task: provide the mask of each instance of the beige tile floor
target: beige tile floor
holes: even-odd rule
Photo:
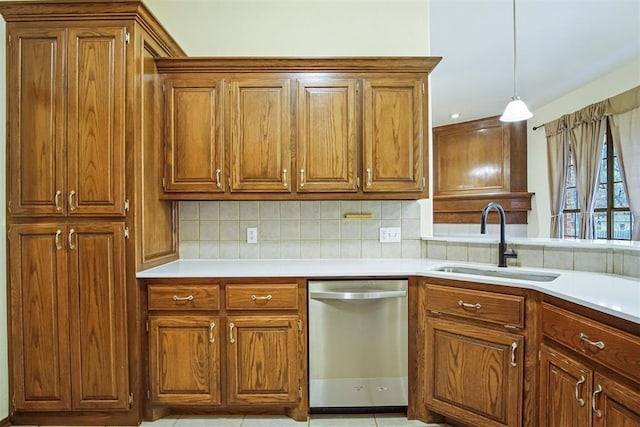
[[[143,422],[141,427],[297,427],[307,426],[312,427],[437,427],[441,424],[426,424],[419,421],[409,420],[402,414],[368,414],[364,415],[312,415],[308,422],[297,422],[285,416],[189,416],[186,415],[166,417],[153,422]]]

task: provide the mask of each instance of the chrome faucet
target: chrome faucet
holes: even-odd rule
[[[517,258],[517,254],[515,250],[507,251],[505,239],[506,217],[504,210],[501,205],[495,202],[491,202],[482,210],[481,225],[481,234],[486,234],[486,222],[489,211],[493,208],[497,210],[500,216],[500,241],[498,251],[498,267],[507,267],[506,258]]]

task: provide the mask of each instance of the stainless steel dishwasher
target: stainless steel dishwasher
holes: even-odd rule
[[[308,286],[309,314],[309,388],[310,408],[314,409],[406,407],[408,391],[407,373],[408,369],[407,345],[408,327],[407,298],[408,280],[328,280],[324,281],[309,281]]]

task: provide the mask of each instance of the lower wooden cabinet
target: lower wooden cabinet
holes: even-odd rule
[[[640,390],[626,385],[599,372],[591,369],[586,365],[569,354],[543,345],[540,354],[540,388],[541,426],[572,427],[597,426],[636,427],[640,426]]]
[[[220,378],[220,343],[219,334],[220,322],[218,317],[212,316],[149,316],[149,339],[150,401],[154,404],[163,404],[216,405],[221,403]]]
[[[640,376],[640,344],[637,337],[611,326],[544,302],[541,310],[542,330],[545,340],[540,352],[540,426],[559,427],[571,426],[580,427],[640,427],[640,388],[637,383]]]
[[[156,279],[147,282],[149,378],[149,404],[151,408],[191,407],[221,412],[233,411],[240,407],[258,410],[262,407],[272,410],[280,409],[295,419],[306,420],[308,409],[306,394],[306,292],[305,281],[233,280],[202,279],[194,280]]]
[[[12,360],[13,408],[17,412],[123,410],[129,410],[129,379],[126,316],[126,290],[124,242],[124,223],[112,222],[65,223],[12,224],[9,229],[9,265],[10,273],[9,302],[12,314],[10,321],[11,338],[10,347]]]
[[[291,404],[297,402],[299,389],[298,378],[297,350],[298,336],[297,316],[232,316],[227,318],[228,337],[227,358],[227,368],[228,400],[229,404]]]
[[[499,331],[454,321],[428,317],[426,333],[427,362],[426,373],[426,393],[427,405],[433,410],[471,425],[494,426],[521,426],[521,411],[523,394],[522,383],[524,368],[522,351],[524,343],[524,337],[504,331]]]

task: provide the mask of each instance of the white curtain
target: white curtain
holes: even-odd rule
[[[604,121],[605,102],[591,105],[573,114],[572,121],[575,125],[569,130],[570,141],[575,157],[576,186],[578,195],[578,205],[580,212],[580,227],[578,237],[582,239],[594,239],[593,212],[593,206],[598,183],[598,176],[605,129]]]
[[[565,125],[563,120],[559,119],[549,123],[545,124],[545,131],[547,142],[547,155],[549,183],[551,219],[550,230],[550,236],[558,238],[562,237],[562,232],[563,228],[561,219],[564,206],[566,174],[569,155],[568,151],[567,134]]]
[[[620,114],[611,115],[610,120],[612,135],[618,154],[619,162],[625,179],[625,183],[630,209],[633,216],[633,223],[632,240],[636,241],[640,240],[640,107]]]

